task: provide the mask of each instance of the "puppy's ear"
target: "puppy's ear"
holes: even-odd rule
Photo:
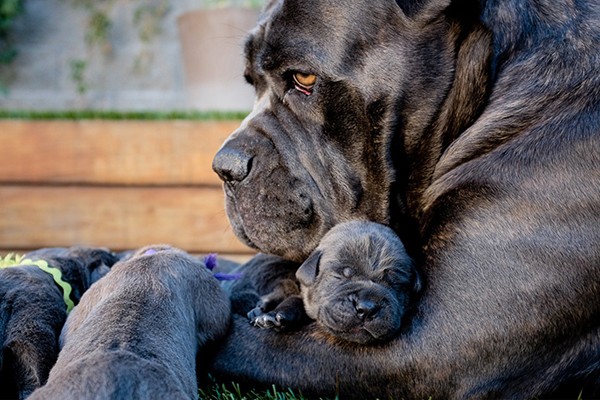
[[[320,250],[316,250],[310,255],[298,269],[296,272],[296,277],[303,286],[309,287],[313,285],[319,272],[319,264],[322,253]]]
[[[418,293],[422,290],[423,286],[423,282],[422,280],[421,273],[415,268],[413,271],[414,275],[413,284],[413,288],[414,293]]]

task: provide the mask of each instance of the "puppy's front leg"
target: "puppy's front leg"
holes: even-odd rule
[[[291,278],[283,278],[274,282],[270,292],[260,298],[255,308],[248,313],[248,317],[253,325],[263,328],[273,328],[279,330],[283,329],[285,324],[284,320],[287,314],[294,315],[296,312],[284,312],[277,318],[277,311],[281,305],[283,311],[287,311],[288,307],[290,309],[297,307],[295,300],[290,300],[289,304],[284,304],[288,298],[299,296],[300,290],[297,282]],[[299,306],[303,309],[301,300]]]
[[[267,312],[262,312],[259,306],[250,312],[248,315],[253,325],[265,329],[273,329],[276,331],[280,331],[298,329],[310,320],[305,311],[302,298],[298,295],[294,295],[287,297],[272,310]]]

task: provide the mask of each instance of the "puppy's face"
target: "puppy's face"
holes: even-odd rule
[[[406,254],[400,241],[388,228],[372,223],[348,223],[336,226],[324,238],[318,248],[298,270],[297,276],[302,286],[302,293],[307,314],[334,336],[352,342],[365,344],[389,339],[397,333],[411,294],[420,289],[420,281],[410,259]]]

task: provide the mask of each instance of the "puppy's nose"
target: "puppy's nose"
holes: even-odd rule
[[[212,168],[223,181],[228,183],[235,182],[241,182],[247,177],[250,172],[252,165],[252,157],[240,150],[232,148],[224,147],[218,151],[213,160]]]
[[[376,313],[379,308],[377,304],[371,300],[367,299],[357,299],[354,301],[354,305],[357,315],[360,319],[364,319]]]

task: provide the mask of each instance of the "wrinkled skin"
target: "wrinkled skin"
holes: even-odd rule
[[[242,317],[234,319],[233,329],[212,363],[212,372],[225,378],[255,384],[290,386],[316,396],[340,394],[341,398],[461,398],[575,396],[583,389],[584,398],[600,394],[600,226],[600,48],[600,11],[597,2],[557,0],[418,0],[388,1],[279,0],[270,2],[246,46],[247,77],[258,93],[254,110],[218,153],[212,166],[225,182],[228,216],[237,235],[252,247],[301,263],[332,225],[356,217],[389,225],[396,230],[423,271],[427,282],[414,314],[394,340],[374,348],[338,345],[317,334],[313,324],[289,336],[254,328]],[[309,91],[296,89],[294,73],[316,74],[316,85]]]
[[[314,55],[305,53],[311,47],[319,47],[323,57],[334,58],[337,54],[328,54],[330,41],[337,41],[331,50],[346,47],[346,37],[313,38],[310,32],[326,29],[323,23],[330,25],[343,21],[322,21],[310,18],[310,13],[319,11],[306,4],[292,7],[283,14],[279,4],[272,4],[270,14],[274,21],[269,25],[280,31],[274,33],[260,26],[246,45],[248,56],[246,78],[256,86],[257,100],[254,112],[228,140],[214,160],[215,169],[227,182],[225,186],[227,213],[238,238],[262,251],[300,262],[316,247],[321,237],[337,222],[364,217],[376,222],[389,223],[393,173],[390,167],[392,133],[389,126],[393,123],[385,111],[396,102],[396,94],[387,95],[378,87],[381,77],[403,80],[402,75],[391,72],[402,67],[402,59],[395,65],[385,65],[383,60],[358,76],[356,71],[343,65],[325,65]],[[319,78],[312,95],[308,96],[292,88],[292,71],[319,71]],[[303,30],[296,32],[294,46],[287,43],[287,28],[277,27],[278,21],[293,15],[303,23]],[[379,40],[380,31],[374,26],[363,46]],[[389,10],[380,7],[381,19]],[[268,40],[269,54],[263,48]],[[371,81],[362,78],[373,75]],[[363,85],[354,88],[351,83]],[[394,87],[400,83],[390,82]]]
[[[337,225],[327,233],[317,248],[301,266],[296,274],[301,284],[303,302],[307,314],[332,335],[347,341],[364,344],[380,342],[390,339],[399,331],[402,319],[408,307],[410,297],[421,289],[420,279],[402,244],[392,230],[382,225],[366,222],[352,221]]]

